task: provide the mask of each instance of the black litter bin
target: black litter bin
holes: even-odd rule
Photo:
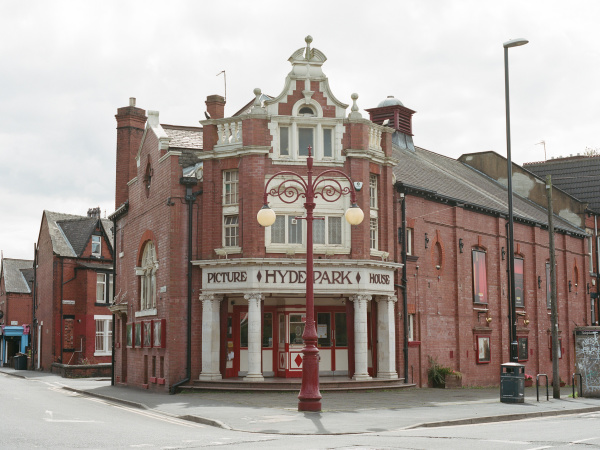
[[[524,403],[524,396],[525,366],[517,363],[506,363],[501,365],[501,378],[500,401],[506,403]]]
[[[15,370],[26,370],[27,368],[27,356],[24,354],[18,354],[13,357],[14,365]]]

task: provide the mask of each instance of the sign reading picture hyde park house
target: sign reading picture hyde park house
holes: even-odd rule
[[[202,289],[204,293],[208,292],[223,293],[243,292],[251,290],[256,291],[290,293],[304,293],[306,288],[306,269],[304,261],[294,260],[269,261],[268,264],[262,264],[257,260],[225,260],[195,261],[194,263],[202,268]],[[314,293],[320,293],[353,294],[359,292],[367,292],[371,294],[394,294],[394,272],[402,265],[395,263],[372,261],[347,261],[315,260],[314,269]]]

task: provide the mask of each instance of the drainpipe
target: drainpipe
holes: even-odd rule
[[[596,307],[600,307],[600,303],[598,300],[600,297],[600,251],[598,237],[598,228],[597,219],[598,215],[594,213],[594,246],[596,250],[596,261],[597,265],[596,270],[596,292],[597,296],[596,299],[592,300],[592,312],[593,316],[591,322],[597,326],[600,323],[596,319],[599,314]]]
[[[202,189],[196,192],[192,192],[192,187],[198,183],[196,177],[181,177],[180,184],[186,185],[186,194],[184,198],[188,205],[188,234],[187,289],[187,333],[186,356],[186,377],[171,386],[170,393],[172,395],[176,393],[177,388],[191,380],[191,349],[192,319],[191,315],[192,301],[192,247],[193,225],[193,205],[197,197],[203,193]],[[166,203],[170,206],[170,200]]]
[[[114,305],[114,298],[116,293],[115,284],[117,279],[116,266],[117,261],[115,256],[117,247],[117,237],[118,235],[116,225],[116,220],[117,220],[116,216],[112,218],[113,230],[113,247],[111,250],[111,257],[113,262],[112,277],[113,282],[111,287],[112,291],[112,305]],[[111,386],[114,386],[115,382],[115,374],[114,370],[115,362],[115,336],[116,332],[115,327],[115,314],[113,311],[112,318],[111,355]]]
[[[33,278],[32,295],[32,324],[30,333],[31,337],[31,359],[32,369],[35,369],[35,365],[34,361],[37,354],[38,350],[36,343],[37,333],[36,304],[37,288],[37,263],[38,253],[37,246],[34,242]],[[38,360],[39,362],[39,355]]]
[[[403,268],[402,269],[402,280],[403,314],[404,338],[404,344],[403,348],[404,354],[404,374],[405,384],[408,380],[408,321],[407,308],[407,263],[406,240],[407,233],[406,232],[406,201],[405,194],[401,193],[401,206],[402,234],[403,232],[402,241],[402,252],[401,250]]]
[[[60,297],[60,343],[60,363],[63,364],[62,357],[64,353],[64,342],[63,331],[64,327],[63,318],[63,296],[64,276],[64,260],[61,256],[60,263],[61,261],[61,274]]]

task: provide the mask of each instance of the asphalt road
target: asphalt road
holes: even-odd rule
[[[40,379],[21,379],[0,374],[0,448],[28,449],[35,448],[105,448],[194,449],[213,448],[236,449],[425,449],[493,449],[600,448],[600,413],[578,414],[554,417],[485,424],[378,432],[356,435],[330,435],[326,436],[280,435],[232,431],[194,423],[152,411],[113,404],[100,399],[84,396],[63,389],[59,383]],[[369,414],[369,410],[356,411],[356,421]]]

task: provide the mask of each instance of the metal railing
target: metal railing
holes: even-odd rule
[[[539,401],[539,378],[541,377],[545,377],[546,381],[546,388],[547,402],[549,399],[549,395],[548,378],[547,374],[537,374],[536,379],[536,393],[538,403]]]

